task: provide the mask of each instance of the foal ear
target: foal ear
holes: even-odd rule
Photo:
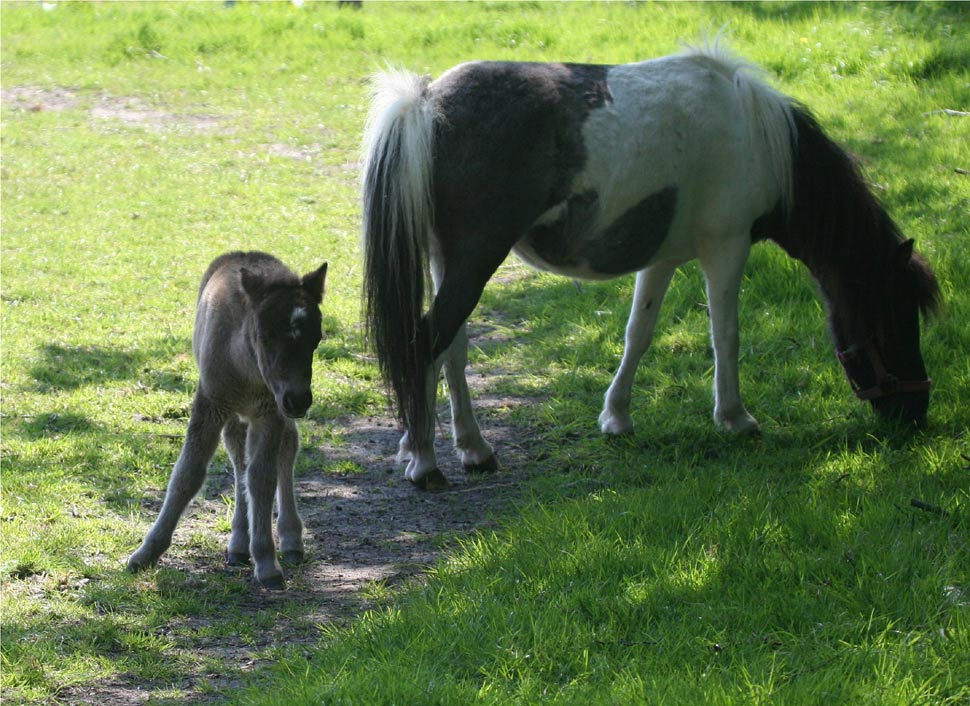
[[[328,266],[326,261],[320,268],[313,272],[305,275],[302,280],[302,284],[304,288],[315,300],[319,304],[322,300],[323,295],[325,288],[325,283]]]
[[[912,259],[914,252],[914,239],[909,239],[900,243],[896,252],[897,261],[902,266],[906,266]]]
[[[261,277],[245,267],[241,267],[239,272],[240,276],[240,281],[244,292],[251,301],[255,301],[260,299],[265,287],[264,281]]]

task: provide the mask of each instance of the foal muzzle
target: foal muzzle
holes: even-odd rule
[[[277,397],[277,405],[281,412],[287,417],[294,419],[303,418],[307,412],[312,403],[312,395],[310,391],[295,392],[287,390]]]

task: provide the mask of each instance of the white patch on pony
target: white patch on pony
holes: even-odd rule
[[[554,223],[559,220],[566,211],[567,211],[568,205],[567,201],[562,201],[546,211],[533,223],[533,227],[542,225],[546,225]]]
[[[306,318],[308,314],[305,307],[298,306],[293,309],[290,319],[290,323],[294,324],[300,320]]]
[[[572,184],[572,195],[594,190],[599,196],[599,213],[594,231],[602,231],[642,199],[669,187],[677,188],[677,211],[669,235],[653,260],[689,260],[713,240],[746,232],[755,218],[767,212],[790,192],[790,151],[779,150],[778,143],[789,144],[790,107],[787,99],[763,83],[739,61],[713,49],[610,68],[606,79],[614,102],[592,111],[582,129],[588,156],[585,167]]]

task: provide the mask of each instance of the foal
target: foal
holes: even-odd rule
[[[173,532],[188,503],[199,491],[221,435],[235,471],[235,509],[227,555],[229,565],[247,564],[252,556],[257,581],[267,588],[280,589],[285,585],[272,534],[273,497],[278,492],[279,516],[277,526],[283,560],[294,564],[303,560],[302,523],[298,513],[293,485],[293,468],[300,442],[294,419],[303,417],[312,402],[311,383],[313,353],[321,339],[321,305],[328,264],[300,278],[275,257],[261,252],[232,252],[214,259],[203,277],[199,290],[192,348],[199,370],[199,382],[183,447],[174,468],[161,512],[139,549],[128,559],[128,570],[137,571],[155,564],[171,543]]]

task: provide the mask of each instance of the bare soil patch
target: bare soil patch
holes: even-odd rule
[[[201,130],[213,130],[221,127],[222,119],[218,116],[199,113],[175,113],[149,104],[139,97],[118,97],[103,92],[77,91],[63,87],[46,88],[35,86],[14,86],[0,90],[0,101],[13,110],[37,113],[48,111],[57,112],[83,107],[87,109],[89,116],[97,120],[114,120],[127,125],[158,129],[167,128]]]
[[[215,519],[226,510],[221,498],[232,493],[232,470],[220,463],[213,467],[202,497],[196,500],[176,534],[175,543],[161,564],[181,571],[204,591],[208,574],[232,574],[226,578],[246,583],[247,589],[234,609],[241,611],[244,622],[269,614],[275,615],[274,626],[253,643],[244,644],[236,637],[214,637],[208,628],[219,621],[210,617],[174,616],[167,627],[176,643],[173,654],[198,667],[175,682],[148,683],[132,674],[68,689],[59,695],[59,704],[111,706],[173,703],[217,704],[222,700],[218,694],[245,684],[247,674],[266,664],[267,649],[317,643],[321,626],[347,624],[372,604],[365,589],[377,582],[392,585],[420,581],[423,574],[459,538],[490,527],[511,506],[518,494],[530,443],[528,431],[504,424],[502,411],[533,401],[485,394],[475,400],[485,434],[494,445],[503,467],[496,474],[466,474],[453,450],[445,428],[436,440],[440,466],[452,485],[447,489],[432,493],[417,490],[407,481],[395,459],[400,433],[395,423],[386,417],[345,418],[326,422],[343,430],[339,442],[308,446],[302,450],[312,469],[337,465],[362,469],[353,473],[305,472],[296,480],[305,527],[306,563],[287,569],[287,589],[269,593],[251,582],[251,570],[226,567],[220,555],[178,549],[179,537],[197,532],[211,533],[222,548],[228,538],[212,529]],[[313,425],[325,423],[308,421],[304,427],[304,437],[315,437]],[[438,410],[441,420],[449,419],[448,407],[443,403]],[[479,383],[481,376],[469,375],[470,383]]]
[[[76,93],[66,88],[58,87],[51,89],[46,89],[34,86],[17,86],[0,89],[0,100],[11,108],[33,112],[40,112],[45,110],[57,112],[76,107],[78,102]]]

